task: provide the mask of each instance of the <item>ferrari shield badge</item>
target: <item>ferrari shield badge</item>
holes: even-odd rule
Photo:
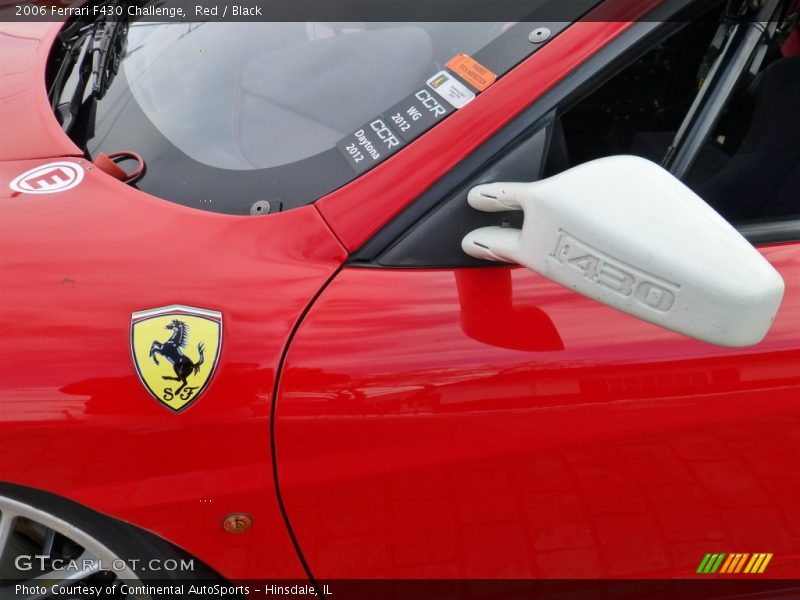
[[[219,358],[222,340],[222,314],[219,312],[177,305],[132,313],[130,335],[131,352],[134,364],[141,381],[150,394],[163,405],[176,412],[184,410],[201,395],[210,382]]]

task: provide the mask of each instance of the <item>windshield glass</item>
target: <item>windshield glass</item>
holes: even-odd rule
[[[203,209],[234,214],[249,214],[257,203],[269,202],[271,213],[311,202],[378,164],[475,97],[483,89],[533,50],[527,38],[530,23],[510,43],[502,42],[518,27],[512,23],[357,23],[306,22],[302,23],[168,23],[132,22],[119,71],[97,106],[94,125],[85,147],[90,156],[131,150],[142,155],[148,168],[136,187],[162,198]]]

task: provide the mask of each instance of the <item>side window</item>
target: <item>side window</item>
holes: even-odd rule
[[[717,25],[709,18],[687,25],[670,37],[651,48],[637,60],[609,79],[598,88],[571,105],[562,108],[560,117],[564,133],[559,145],[553,148],[570,167],[603,157],[620,154],[635,154],[660,163],[698,92],[701,80],[707,74],[713,51],[710,49]],[[545,175],[553,175],[558,171],[552,170]]]
[[[722,118],[720,124],[704,143],[686,181],[699,195],[730,221],[737,224],[800,218],[800,55],[786,56],[779,54],[747,85],[740,88],[733,102]]]
[[[715,118],[717,123],[701,141],[690,166],[683,177],[684,182],[728,220],[736,225],[796,218],[800,212],[800,50],[797,40],[797,17],[790,15],[767,42],[757,48],[749,67],[740,75],[724,109]],[[694,24],[650,52],[562,115],[565,133],[564,146],[571,166],[593,159],[614,154],[635,154],[659,163],[664,162],[713,62],[719,53],[727,26],[708,21]],[[724,69],[720,67],[717,75],[722,78]],[[692,123],[687,121],[689,137]]]

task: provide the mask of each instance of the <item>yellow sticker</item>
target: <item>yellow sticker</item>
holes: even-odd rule
[[[176,412],[182,411],[198,398],[208,386],[218,362],[222,340],[222,314],[218,312],[178,305],[132,313],[130,335],[131,351],[134,364],[141,381],[150,394],[163,405]]]
[[[466,54],[458,54],[445,64],[448,68],[463,79],[478,91],[483,91],[496,81],[496,75]]]

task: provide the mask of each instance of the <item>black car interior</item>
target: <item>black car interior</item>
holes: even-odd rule
[[[698,194],[731,222],[742,223],[754,220],[784,218],[800,214],[800,55],[796,55],[797,17],[788,15],[782,30],[765,46],[760,68],[755,75],[742,77],[713,133],[705,142],[684,179]],[[682,121],[709,70],[709,65],[719,49],[708,42],[717,36],[716,29],[725,26],[726,14],[724,10],[718,16],[721,25],[707,18],[689,25],[645,55],[562,115],[555,127],[546,174],[550,175],[586,161],[614,154],[634,154],[661,163],[667,155]]]
[[[733,222],[764,218],[790,216],[800,212],[800,93],[800,55],[776,60],[759,76],[755,83],[753,110],[744,140],[735,152],[719,170],[707,170],[695,185],[699,195]],[[704,166],[698,163],[697,170]]]

